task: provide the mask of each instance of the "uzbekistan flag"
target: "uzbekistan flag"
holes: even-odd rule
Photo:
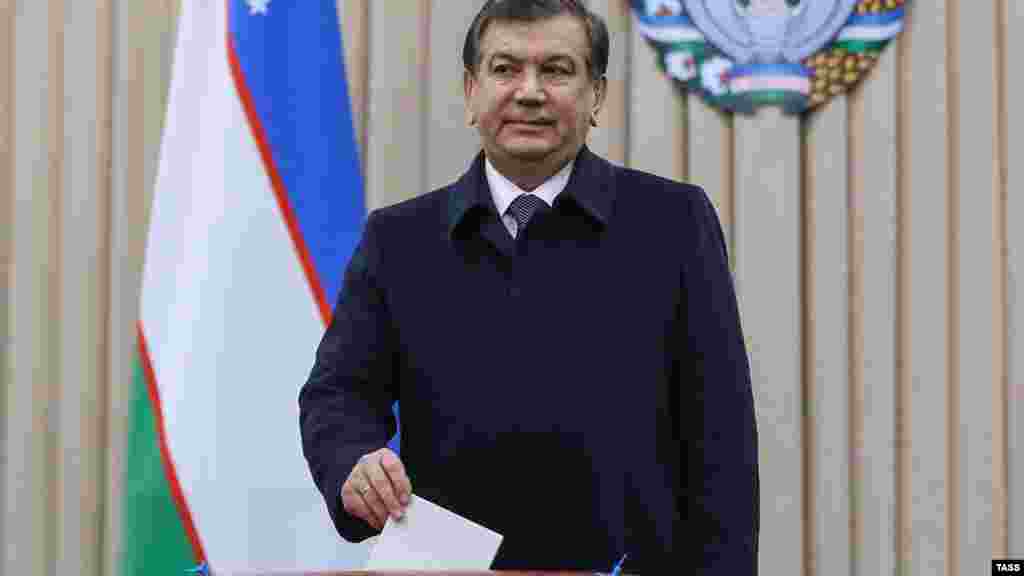
[[[864,52],[870,50],[879,50],[890,40],[899,34],[903,29],[903,24],[905,16],[905,7],[901,6],[893,9],[874,13],[859,14],[853,13],[837,37],[837,44],[852,52]]]
[[[180,574],[205,562],[213,571],[317,570],[363,566],[366,546],[348,544],[337,536],[300,450],[297,396],[307,376],[364,220],[363,190],[350,114],[335,1],[185,0],[182,4],[170,91],[146,251],[130,427],[124,460],[123,523],[120,566],[121,574]]]
[[[777,64],[735,65],[728,73],[729,88],[733,94],[745,96],[758,103],[777,103],[794,110],[799,110],[805,105],[805,101],[811,90],[812,71],[800,64],[790,63],[781,63]]]

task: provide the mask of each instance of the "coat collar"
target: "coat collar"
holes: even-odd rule
[[[593,153],[585,144],[578,154],[567,186],[557,197],[554,207],[557,208],[565,202],[574,202],[603,229],[611,219],[615,196],[614,167],[607,161]],[[478,223],[480,216],[489,213],[497,217],[497,212],[493,202],[484,171],[484,155],[482,150],[475,158],[469,169],[450,189],[448,200],[448,230],[450,238],[454,238],[464,229],[471,228],[474,221]]]

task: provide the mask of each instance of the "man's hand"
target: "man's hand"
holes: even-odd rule
[[[382,529],[389,514],[396,520],[401,518],[412,493],[411,485],[402,462],[394,452],[386,447],[362,456],[352,470],[341,489],[343,507],[351,515],[361,518],[374,528],[378,530]]]

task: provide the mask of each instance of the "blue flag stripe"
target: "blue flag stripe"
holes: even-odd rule
[[[311,287],[333,307],[339,297],[344,271],[360,238],[365,218],[364,190],[353,127],[342,48],[342,41],[335,3],[329,0],[278,3],[266,2],[266,10],[251,10],[245,0],[228,0],[228,31],[245,96],[252,108],[253,131],[266,139],[272,180],[278,175],[288,204],[281,207],[289,226],[297,229],[297,247],[312,267]],[[396,434],[387,445],[399,452],[400,434]],[[398,418],[398,405],[393,411]]]
[[[279,174],[297,227],[328,305],[333,308],[340,290],[344,269],[358,241],[365,218],[363,185],[353,128],[342,50],[341,37],[335,3],[326,0],[297,2],[266,2],[266,11],[252,11],[244,0],[230,0],[229,31],[235,47],[239,66],[257,117],[268,143],[274,166]]]
[[[862,14],[852,13],[845,26],[885,26],[889,24],[903,20],[905,12],[903,7],[876,13],[870,13]]]

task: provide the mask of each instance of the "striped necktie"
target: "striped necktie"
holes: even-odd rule
[[[515,219],[517,224],[517,236],[521,234],[529,221],[537,211],[540,208],[546,204],[544,201],[537,196],[532,194],[521,194],[513,200],[506,213],[511,213]]]

